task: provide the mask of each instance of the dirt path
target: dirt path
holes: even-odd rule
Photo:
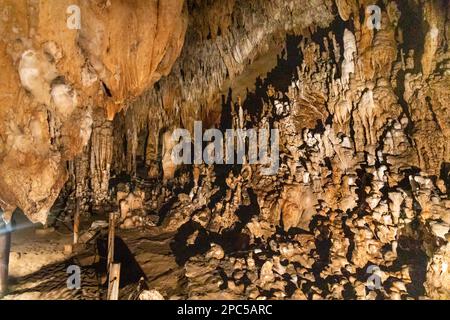
[[[52,229],[44,230],[25,222],[21,222],[21,227],[13,233],[10,266],[9,293],[3,299],[104,299],[106,294],[106,277],[105,273],[106,243],[104,232],[90,246],[72,255],[64,254],[64,245],[71,243],[72,237],[67,229],[66,234]],[[128,299],[132,296],[136,296],[136,291],[140,278],[145,279],[145,287],[158,290],[165,298],[178,299],[183,297],[183,289],[185,284],[184,269],[177,264],[170,247],[173,235],[161,233],[157,227],[144,230],[119,231],[117,235],[115,260],[122,264],[120,299]],[[78,265],[81,269],[81,289],[67,289],[67,283],[68,275],[67,268],[71,265]]]

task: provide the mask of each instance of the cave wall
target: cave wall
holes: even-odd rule
[[[259,0],[251,1],[187,1],[190,15],[188,30],[186,34],[186,43],[170,74],[162,79],[154,89],[148,91],[133,103],[130,116],[138,119],[138,129],[147,125],[152,129],[149,134],[146,157],[147,164],[150,168],[151,175],[158,175],[158,141],[160,132],[175,127],[183,127],[192,131],[194,121],[201,119],[205,128],[217,126],[222,112],[222,95],[228,95],[228,86],[233,86],[235,78],[246,72],[256,59],[267,54],[269,50],[281,51],[285,45],[286,33],[297,34],[308,33],[316,28],[329,26],[334,17],[333,2],[328,0],[296,1],[287,2],[282,0],[270,1]]]
[[[89,141],[95,117],[111,120],[121,109],[131,107],[134,127],[126,126],[129,145],[133,145],[133,132],[147,126],[156,129],[149,132],[146,161],[153,166],[153,174],[157,175],[156,161],[158,152],[158,139],[161,129],[175,125],[190,127],[195,119],[210,119],[211,124],[217,121],[220,111],[218,101],[220,88],[227,77],[232,78],[238,74],[259,54],[267,50],[271,41],[282,43],[284,32],[302,30],[311,25],[326,25],[332,20],[332,1],[294,2],[290,3],[257,1],[245,2],[176,1],[151,2],[145,1],[63,1],[33,2],[4,0],[2,24],[2,65],[5,71],[2,75],[2,132],[0,194],[2,208],[8,215],[18,206],[34,221],[45,221],[47,213],[67,179],[66,162],[75,158]],[[73,12],[67,12],[69,6],[74,4],[80,7],[81,29],[68,29],[68,23],[73,17]],[[145,91],[163,76],[168,75],[175,60],[181,54],[173,73],[158,85],[158,90]],[[133,151],[131,147],[127,167],[128,171],[134,171]],[[115,151],[95,151],[90,145],[89,152],[105,155]],[[186,39],[191,45],[183,47],[188,21],[190,26]],[[140,95],[138,103],[131,102]],[[103,174],[107,180],[110,172]]]
[[[269,125],[280,129],[280,168],[274,176],[264,176],[261,165],[248,165],[227,172],[224,186],[217,182],[221,177],[205,164],[200,170],[200,185],[187,194],[179,194],[160,225],[167,231],[183,230],[187,233],[179,242],[185,252],[193,252],[185,264],[189,299],[237,299],[265,297],[286,299],[416,299],[422,297],[448,300],[449,284],[450,213],[448,163],[448,106],[449,100],[448,1],[433,1],[336,1],[338,17],[330,27],[304,34],[299,40],[298,66],[292,77],[288,90],[277,89],[277,79],[267,79],[257,89],[259,102],[251,99],[249,104],[233,98],[229,107],[235,125],[243,118],[245,128],[265,128]],[[380,269],[379,274],[384,286],[376,291],[367,290],[367,278],[373,266]],[[381,10],[380,29],[369,28],[370,13],[364,7],[377,3]],[[255,267],[253,250],[245,250],[247,243],[263,250],[257,256],[265,263]],[[244,285],[234,271],[246,268],[245,275],[253,280]],[[215,285],[225,272],[228,284],[221,289]],[[208,252],[196,252],[202,245],[209,245],[212,241],[217,241]],[[286,289],[292,282],[296,288],[293,294]],[[250,115],[251,110],[256,104],[257,113]],[[247,261],[238,253],[245,252]],[[217,197],[216,201],[205,201]]]
[[[206,127],[214,127],[219,123],[222,110],[222,97],[228,95],[227,87],[233,87],[235,79],[251,66],[255,60],[271,51],[286,46],[285,33],[307,35],[330,24],[336,14],[347,23],[352,19],[358,59],[352,67],[358,69],[366,80],[383,82],[383,78],[393,82],[394,88],[377,89],[376,94],[389,96],[389,90],[398,96],[393,104],[385,99],[384,111],[380,110],[375,125],[381,131],[386,119],[398,117],[404,110],[410,119],[414,145],[418,151],[406,161],[411,165],[416,165],[431,174],[438,176],[449,159],[447,116],[445,105],[447,90],[447,80],[437,75],[443,72],[435,69],[444,67],[448,54],[442,51],[447,47],[448,26],[445,22],[448,11],[445,1],[419,2],[386,2],[381,31],[371,30],[367,27],[369,16],[363,9],[377,1],[337,1],[333,4],[328,1],[313,1],[305,4],[298,2],[289,3],[256,1],[241,3],[230,1],[221,3],[199,2],[188,2],[191,17],[186,37],[189,46],[185,46],[171,73],[162,79],[154,89],[149,90],[134,102],[127,117],[134,118],[139,130],[150,126],[147,146],[146,161],[152,175],[159,176],[158,162],[160,133],[174,127],[184,127],[192,130],[193,121],[201,119]],[[396,61],[400,54],[404,62],[407,58],[414,49],[412,72],[400,72],[401,77],[397,79],[401,66]],[[359,152],[365,148],[367,138],[374,139],[383,132],[379,132],[356,142]],[[413,41],[414,33],[411,29],[419,21],[422,36]],[[355,116],[355,131],[364,130],[361,116]],[[344,49],[338,43],[336,61],[343,59]],[[344,66],[339,62],[334,72],[335,78]],[[426,80],[416,87],[418,77]],[[416,90],[420,88],[423,93],[419,98]],[[219,17],[221,19],[203,19],[210,16]],[[431,97],[440,101],[430,101]]]
[[[85,0],[73,1],[17,1],[1,0],[0,5],[1,9],[0,30],[2,37],[0,44],[0,64],[2,68],[0,79],[0,206],[9,215],[18,206],[34,221],[45,222],[47,213],[67,179],[66,163],[75,157],[89,141],[95,116],[109,120],[129,102],[141,94],[163,76],[168,74],[184,43],[184,36],[187,25],[187,10],[183,0],[154,1],[89,1]]]

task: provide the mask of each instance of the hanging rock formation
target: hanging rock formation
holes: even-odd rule
[[[67,179],[65,162],[74,158],[89,141],[92,129],[93,109],[100,108],[109,120],[129,102],[141,94],[163,76],[168,74],[184,43],[184,36],[187,25],[187,11],[183,0],[173,0],[157,2],[139,1],[64,1],[17,1],[1,0],[2,13],[0,31],[2,38],[0,45],[0,63],[2,70],[0,81],[0,138],[0,206],[9,215],[18,206],[34,221],[45,222],[49,210]],[[95,160],[104,167],[93,170],[99,173],[100,184],[108,183],[109,173],[101,173],[109,164],[100,163],[107,158]],[[105,153],[103,145],[101,141],[93,145],[97,156]]]

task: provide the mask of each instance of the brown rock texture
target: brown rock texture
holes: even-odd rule
[[[66,3],[17,2],[5,1],[1,20],[0,64],[4,72],[0,79],[0,206],[8,215],[18,206],[34,221],[45,222],[49,209],[57,197],[65,203],[64,214],[70,221],[75,197],[80,201],[84,215],[121,211],[120,228],[138,232],[150,230],[170,238],[170,247],[178,265],[184,266],[182,298],[196,299],[448,299],[449,281],[450,199],[450,9],[446,0],[336,0],[288,1],[284,0],[78,1],[82,22],[79,30],[66,29]],[[251,130],[277,129],[279,152],[270,152],[278,167],[272,175],[264,174],[267,163],[252,162],[249,156],[235,164],[173,163],[172,152],[176,145],[171,133],[180,128],[192,135],[195,120],[202,122],[203,131],[210,128]],[[373,26],[374,13],[366,8],[377,5],[379,25]],[[257,145],[248,139],[248,150]],[[215,145],[204,140],[203,147]]]
[[[47,213],[67,179],[66,161],[73,159],[89,141],[93,122],[93,110],[99,108],[96,114],[104,113],[107,119],[112,120],[114,115],[170,71],[183,46],[187,20],[187,10],[183,0],[154,1],[102,1],[68,1],[64,0],[40,1],[17,1],[1,0],[0,5],[2,9],[0,24],[0,63],[2,70],[0,81],[0,206],[9,214],[18,206],[34,221],[45,222]]]
[[[191,17],[186,37],[186,45],[183,49],[169,76],[164,78],[158,83],[158,87],[145,93],[135,104],[143,128],[147,116],[151,126],[157,130],[150,133],[147,156],[148,165],[156,160],[158,151],[157,146],[158,131],[164,131],[168,125],[182,126],[192,131],[194,120],[202,120],[205,127],[215,126],[220,122],[222,94],[227,94],[228,88],[238,76],[244,73],[254,60],[270,51],[280,52],[283,47],[286,33],[308,33],[308,27],[326,27],[332,20],[333,2],[325,0],[301,1],[286,2],[282,0],[270,1],[261,0],[245,1],[226,0],[221,2],[199,1],[188,1]],[[147,105],[158,106],[158,113],[148,111]]]

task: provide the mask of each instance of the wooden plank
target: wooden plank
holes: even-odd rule
[[[115,212],[111,212],[109,216],[109,220],[108,241],[108,248],[107,265],[107,269],[109,272],[111,264],[114,262],[114,250],[115,230],[116,218],[116,214]]]
[[[7,293],[8,276],[9,260],[11,241],[11,232],[5,228],[0,228],[0,297]]]
[[[119,263],[112,263],[111,266],[109,274],[108,287],[108,294],[107,299],[110,300],[119,300],[119,292],[120,278],[120,274],[121,264]]]
[[[79,234],[80,216],[80,198],[78,197],[76,197],[76,207],[74,215],[74,219],[73,236],[73,243],[76,244],[78,243],[79,239]]]

